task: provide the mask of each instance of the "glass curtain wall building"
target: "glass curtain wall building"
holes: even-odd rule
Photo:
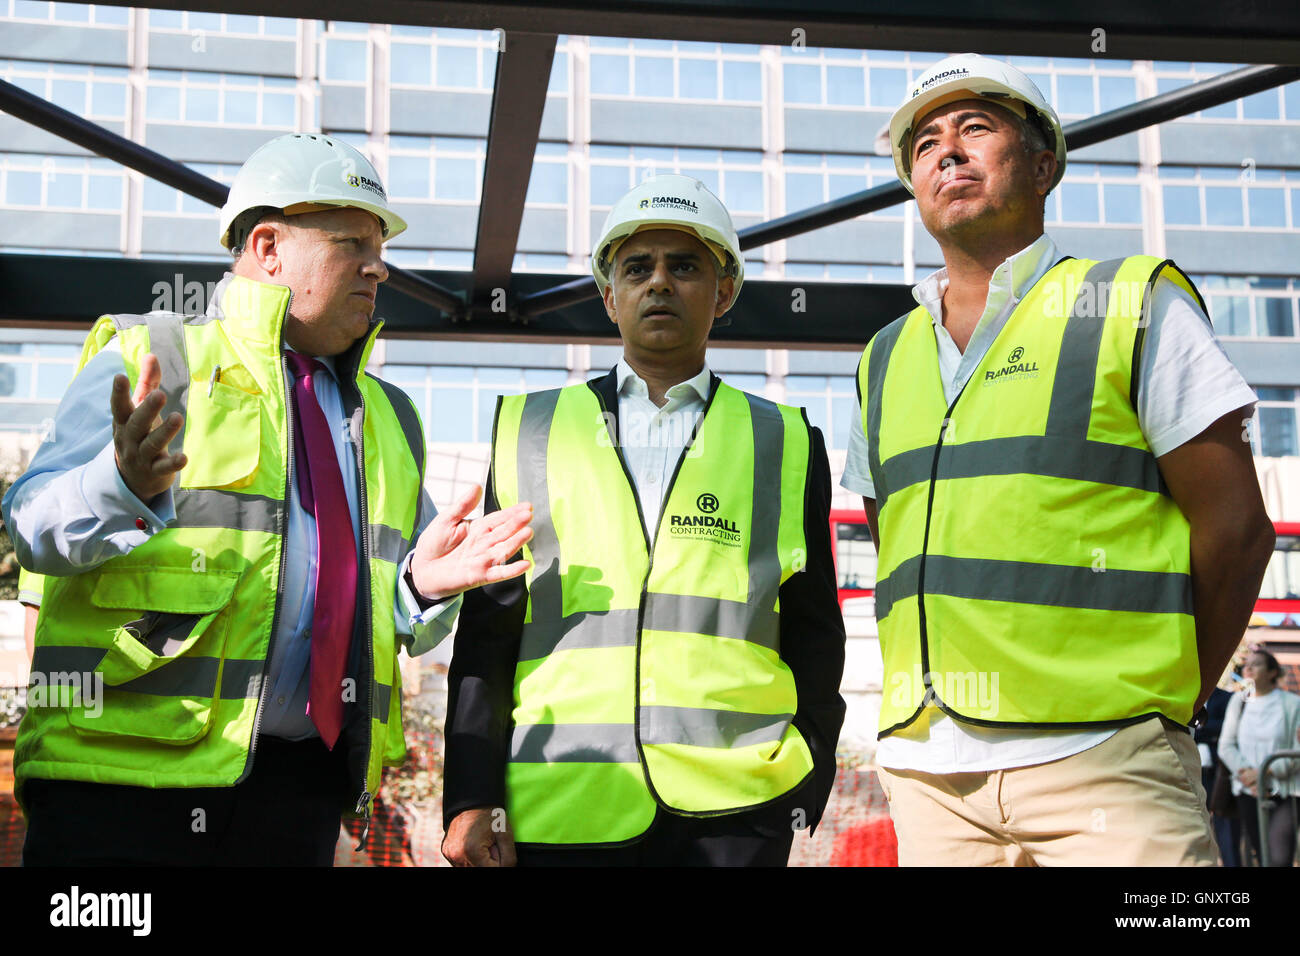
[[[390,262],[412,268],[467,269],[471,267],[493,83],[502,33],[0,0],[0,77],[227,183],[254,148],[278,132],[322,130],[358,146],[375,162],[410,229],[388,247]],[[594,236],[614,199],[648,173],[679,172],[700,178],[723,199],[740,228],[895,179],[891,159],[876,152],[877,136],[911,79],[942,56],[938,54],[562,36],[557,46],[515,263],[516,270],[585,274]],[[1300,84],[1292,84],[1078,151],[1047,206],[1048,230],[1064,252],[1098,257],[1147,252],[1173,258],[1200,284],[1225,348],[1261,396],[1252,437],[1260,457],[1300,455]],[[0,250],[218,260],[215,209],[0,113]],[[410,392],[425,419],[433,481],[481,481],[495,396],[582,380],[613,365],[616,347],[403,341],[375,349],[378,371]],[[942,263],[910,202],[749,252],[748,277],[912,284]],[[859,351],[715,349],[710,364],[735,385],[805,407],[827,436],[835,471],[843,466]],[[1069,123],[1232,68],[1222,64],[1014,57]],[[39,432],[74,372],[82,332],[0,328],[0,432]],[[151,309],[153,294],[142,289],[139,311]],[[851,497],[837,491],[836,507],[855,507]]]

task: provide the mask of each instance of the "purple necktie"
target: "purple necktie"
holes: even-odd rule
[[[310,683],[308,713],[327,747],[332,750],[343,728],[343,685],[353,629],[358,576],[357,557],[350,511],[330,427],[314,393],[312,373],[325,367],[317,360],[295,352],[285,353],[294,377],[293,396],[296,410],[295,451],[298,459],[297,480],[302,507],[315,514],[318,550],[315,598],[311,629]]]

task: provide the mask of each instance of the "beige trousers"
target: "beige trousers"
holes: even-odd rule
[[[898,838],[900,866],[1126,866],[1217,865],[1218,857],[1200,778],[1200,756],[1189,732],[1160,716],[1121,728],[1110,739],[1086,751],[1044,764],[998,771],[940,774],[882,768],[878,769]]]

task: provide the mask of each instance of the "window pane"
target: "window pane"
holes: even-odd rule
[[[1131,77],[1102,76],[1098,78],[1099,92],[1099,108],[1102,112],[1113,110],[1132,103],[1136,101],[1135,79]]]
[[[1062,114],[1083,115],[1092,115],[1095,108],[1091,75],[1079,75],[1057,74],[1057,111]]]
[[[785,176],[786,194],[786,212],[792,212],[808,208],[824,202],[823,187],[823,177],[819,174],[800,174],[787,172]]]
[[[97,5],[94,12],[94,19],[97,24],[106,25],[127,25],[129,9],[111,6]]]
[[[727,171],[725,177],[726,189],[725,204],[732,211],[741,211],[760,212],[764,210],[762,173],[756,172],[749,172]]]
[[[390,156],[389,167],[389,187],[394,197],[421,199],[431,199],[429,185],[429,161],[423,157]]]
[[[54,19],[61,21],[88,23],[90,19],[90,10],[89,5],[57,2],[53,4],[54,10]]]
[[[26,398],[30,397],[31,383],[31,364],[24,362],[0,364],[0,396],[9,397]]]
[[[715,61],[684,59],[678,63],[680,96],[684,98],[717,99],[717,70]]]
[[[1258,412],[1260,443],[1260,454],[1266,457],[1294,456],[1300,453],[1297,441],[1296,411],[1291,408],[1259,407]]]
[[[1211,296],[1207,302],[1216,334],[1223,336],[1251,336],[1250,300],[1244,297]]]
[[[391,82],[401,84],[429,85],[431,81],[431,49],[426,44],[394,43],[391,48],[391,65],[390,72]]]
[[[530,179],[526,202],[533,203],[566,203],[568,178],[566,164],[548,162],[534,164]]]
[[[154,29],[183,29],[183,15],[181,11],[160,10],[154,9],[149,11],[149,28]]]
[[[723,99],[730,101],[757,102],[761,100],[761,75],[758,63],[747,61],[723,61]]]
[[[1242,102],[1244,118],[1248,120],[1253,119],[1274,120],[1279,118],[1278,111],[1279,99],[1276,89],[1269,89],[1243,98]]]
[[[1141,202],[1140,187],[1133,185],[1105,184],[1103,188],[1104,196],[1106,221],[1110,223],[1141,223]]]
[[[476,48],[458,47],[439,47],[437,57],[437,74],[436,85],[443,87],[455,87],[472,88],[478,85],[477,68],[477,52]]]
[[[1206,225],[1243,225],[1242,199],[1240,187],[1210,187],[1205,188],[1206,214]]]
[[[784,101],[788,103],[821,103],[820,66],[809,66],[786,63],[783,67]]]
[[[254,125],[257,121],[257,96],[255,92],[230,90],[225,93],[225,123]]]
[[[143,206],[145,212],[161,212],[170,213],[175,211],[176,205],[176,190],[147,177],[144,179]]]
[[[1247,190],[1251,225],[1257,227],[1285,227],[1285,191],[1280,189],[1252,188]]]
[[[849,174],[840,173],[828,175],[828,200],[834,200],[862,190],[866,188],[865,176],[858,174]]]
[[[628,75],[628,58],[624,56],[602,55],[591,55],[591,88],[593,94],[604,95],[625,95],[629,92]]]
[[[178,120],[180,116],[180,92],[179,88],[168,86],[149,87],[146,94],[147,118],[151,120]]]
[[[1084,222],[1091,223],[1099,221],[1098,185],[1093,183],[1066,183],[1061,184],[1061,210],[1062,220],[1066,222]]]
[[[872,106],[896,108],[902,101],[906,91],[906,74],[904,70],[873,67],[870,70],[870,102]]]
[[[438,199],[472,200],[477,197],[477,181],[476,164],[475,160],[439,158],[436,162],[436,194]]]
[[[864,105],[864,70],[860,67],[828,66],[826,70],[827,90],[827,103],[834,105],[842,105],[857,106]]]
[[[1215,107],[1205,109],[1201,111],[1202,118],[1219,119],[1225,119],[1234,120],[1238,118],[1237,107],[1238,101],[1231,101]],[[1185,85],[1184,81],[1180,81],[1177,85]]]
[[[270,126],[292,127],[296,125],[295,120],[295,98],[292,94],[266,93],[263,97],[262,105],[263,113],[263,124]]]
[[[1292,300],[1283,298],[1261,298],[1256,300],[1258,327],[1262,335],[1280,337],[1293,337],[1295,332]]]
[[[329,81],[360,82],[366,80],[366,42],[329,38],[326,47],[326,66],[325,79]]]
[[[672,98],[673,94],[673,61],[667,58],[633,57],[636,96]]]
[[[121,118],[125,116],[126,89],[125,85],[119,83],[95,82],[92,87],[92,112],[96,117]]]
[[[91,176],[89,183],[89,191],[88,204],[90,209],[117,210],[122,209],[122,195],[123,181],[120,177],[112,176]]]
[[[228,32],[252,35],[259,35],[259,28],[258,17],[253,15],[247,15],[227,14],[226,23],[226,28]]]
[[[1201,221],[1198,190],[1195,186],[1164,186],[1163,191],[1165,221],[1172,225],[1199,225]]]
[[[474,442],[472,391],[466,388],[431,388],[431,416],[425,423],[432,433],[432,440],[448,442]]]
[[[6,203],[12,205],[37,206],[41,205],[41,173],[33,171],[19,171],[11,170],[7,172],[5,199]]]
[[[568,91],[568,53],[559,50],[554,57],[550,77],[548,83],[548,92],[564,93]]]
[[[81,80],[69,80],[55,79],[51,85],[51,101],[57,105],[79,114],[85,110],[87,84]]]
[[[56,173],[48,176],[47,185],[46,203],[51,206],[80,208],[82,204],[83,175],[71,173]]]
[[[613,205],[629,188],[628,168],[620,166],[593,165],[590,170],[591,184],[591,203],[598,206]]]
[[[201,89],[190,87],[186,92],[185,118],[189,121],[210,122],[218,122],[218,91],[211,89]]]

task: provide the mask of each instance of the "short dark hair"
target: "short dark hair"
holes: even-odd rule
[[[1281,667],[1276,657],[1269,652],[1260,648],[1256,648],[1249,653],[1252,655],[1257,655],[1264,658],[1267,671],[1271,674],[1281,675]]]
[[[230,227],[228,237],[232,256],[236,261],[241,257],[248,237],[254,227],[263,221],[286,222],[285,217],[280,209],[268,206],[258,206],[245,211],[237,216],[233,221]]]

